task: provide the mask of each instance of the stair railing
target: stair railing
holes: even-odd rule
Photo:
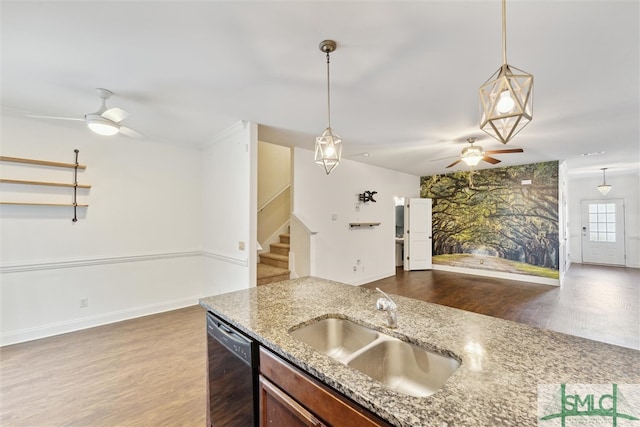
[[[281,195],[291,187],[291,184],[287,184],[285,187],[280,190],[273,196],[259,207],[258,209],[258,213],[260,213],[267,206]]]
[[[258,230],[257,235],[259,244],[265,249],[258,252],[260,253],[269,250],[270,244],[278,242],[278,237],[288,225],[289,219],[290,203],[288,203],[286,197],[290,197],[291,184],[289,183],[268,200],[260,206],[257,212],[258,216]],[[285,207],[282,203],[286,203],[286,209],[281,209]],[[264,211],[264,216],[259,215]],[[273,202],[280,201],[277,203]]]

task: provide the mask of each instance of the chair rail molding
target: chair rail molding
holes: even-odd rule
[[[17,262],[0,265],[0,274],[46,270],[92,266],[135,262],[152,261],[166,259],[172,259],[190,257],[205,257],[215,259],[232,264],[243,266],[247,266],[249,261],[245,258],[240,258],[205,250],[192,250],[186,251],[152,253],[118,256],[84,258],[80,259],[50,260],[30,262]]]

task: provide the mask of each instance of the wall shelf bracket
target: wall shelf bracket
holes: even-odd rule
[[[349,223],[349,226],[351,229],[356,228],[370,228],[375,227],[381,225],[381,223],[379,222],[361,222],[357,223]]]

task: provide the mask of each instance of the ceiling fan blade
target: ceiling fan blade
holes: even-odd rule
[[[84,119],[80,118],[59,117],[55,116],[51,116],[31,115],[25,115],[25,117],[35,118],[46,119],[62,120],[79,121],[84,121]]]
[[[121,108],[115,107],[107,110],[102,113],[101,116],[114,122],[118,123],[122,121],[128,117],[129,113]]]
[[[509,149],[493,150],[485,151],[485,154],[500,154],[515,153],[519,153],[524,152],[524,150],[520,148],[516,149]]]
[[[145,137],[144,135],[130,128],[124,126],[120,126],[119,130],[123,135],[134,138],[139,139],[144,139]]]
[[[460,156],[449,156],[445,157],[434,159],[429,160],[429,162],[432,162],[444,160],[453,158],[457,158]]]
[[[492,164],[496,164],[501,162],[501,160],[486,156],[485,156],[481,159],[484,161]]]
[[[452,167],[456,165],[462,161],[463,160],[459,159],[447,166],[445,167],[448,168]]]

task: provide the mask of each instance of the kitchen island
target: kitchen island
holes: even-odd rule
[[[307,277],[201,299],[202,306],[226,321],[290,363],[393,425],[400,426],[538,426],[538,386],[544,384],[608,384],[640,384],[640,351],[611,345],[447,307],[392,295],[398,306],[398,328],[386,328],[386,314],[375,309],[380,294],[370,290],[312,277]],[[290,331],[327,317],[343,318],[459,360],[460,366],[439,391],[428,397],[415,397],[395,392],[384,385],[314,349],[290,335]]]

